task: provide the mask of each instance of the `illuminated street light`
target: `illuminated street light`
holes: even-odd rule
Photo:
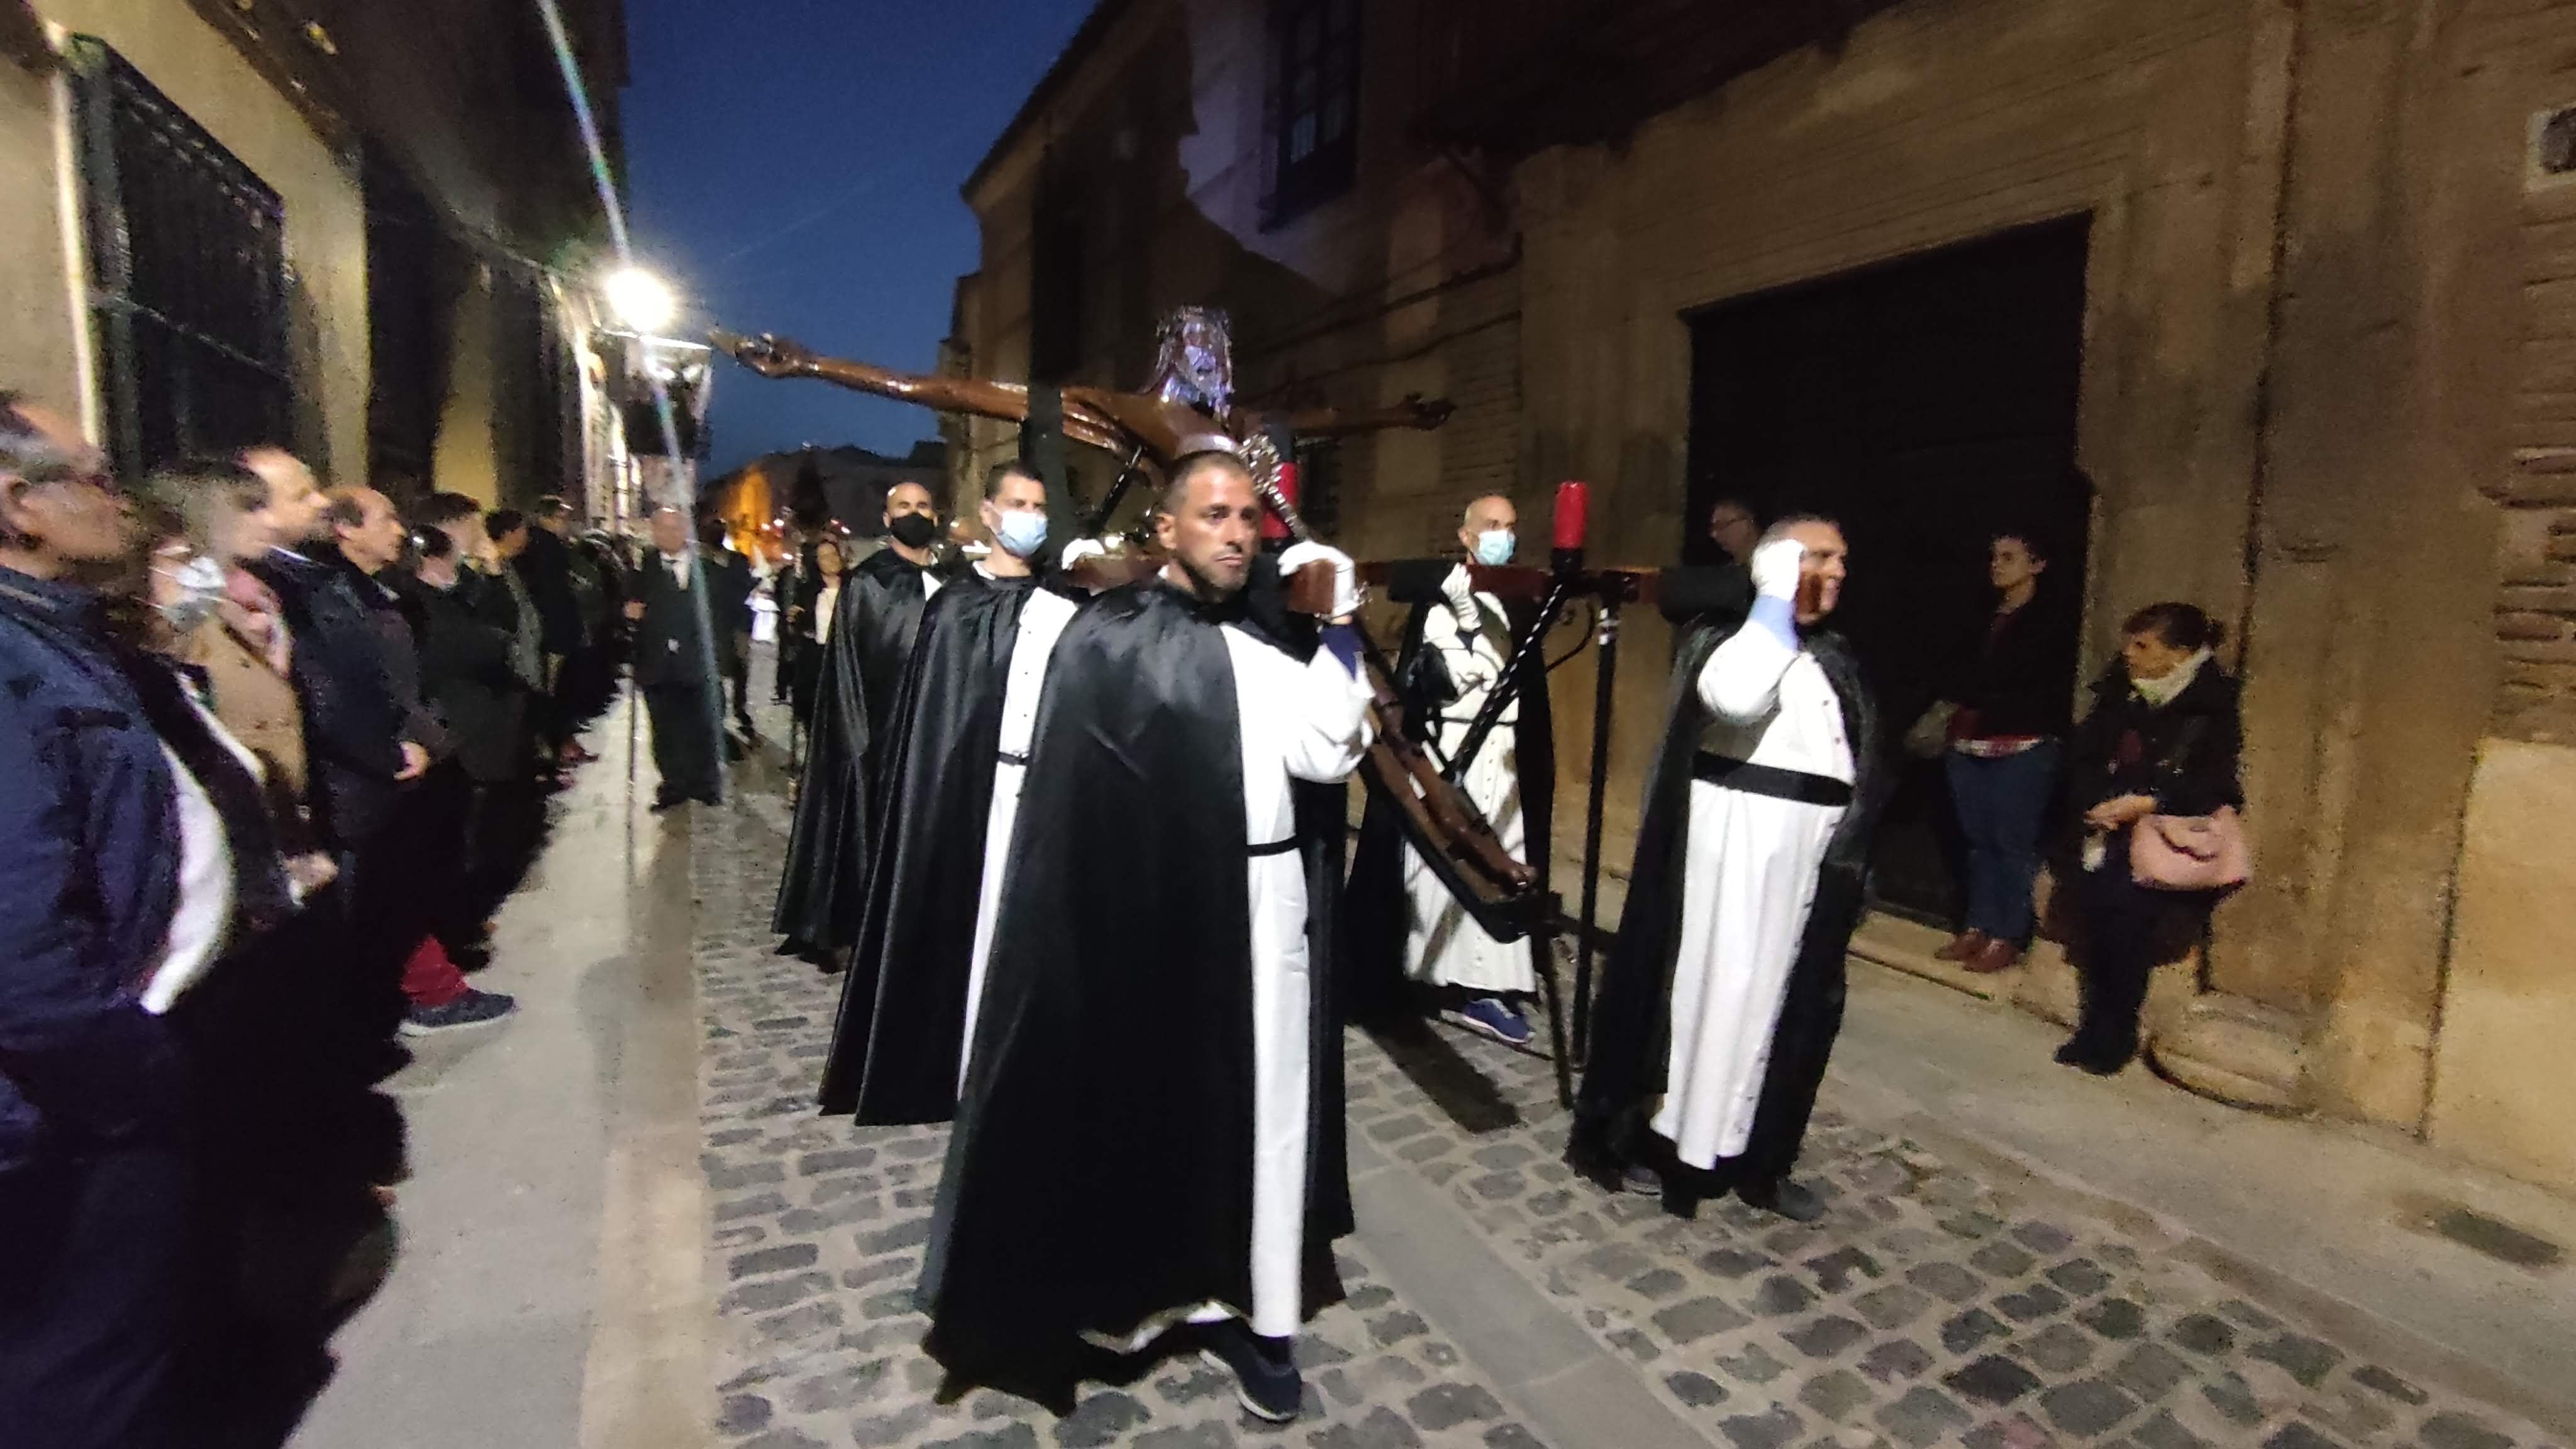
[[[641,334],[655,334],[669,327],[677,316],[677,302],[671,289],[665,282],[640,268],[628,266],[609,274],[602,284],[604,296],[612,312],[623,325]]]

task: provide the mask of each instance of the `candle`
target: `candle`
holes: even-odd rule
[[[1293,508],[1300,502],[1298,464],[1284,461],[1277,466],[1274,482],[1279,495]],[[1284,540],[1290,537],[1289,529],[1275,510],[1265,508],[1261,522],[1261,534],[1264,539],[1274,541]]]
[[[1588,484],[1581,481],[1568,480],[1560,483],[1555,493],[1553,523],[1553,548],[1562,551],[1579,551],[1585,548],[1588,516]]]

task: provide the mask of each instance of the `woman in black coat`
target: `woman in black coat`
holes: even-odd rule
[[[2078,816],[2080,849],[2075,881],[2084,920],[2077,962],[2082,993],[2080,1025],[2056,1060],[2097,1075],[2116,1074],[2136,1055],[2140,1020],[2160,940],[2172,938],[2170,911],[2207,912],[2210,896],[2143,888],[2131,876],[2129,830],[2146,815],[2203,816],[2244,803],[2239,777],[2241,730],[2238,684],[2212,658],[2223,631],[2195,606],[2168,602],[2142,608],[2123,623],[2121,659],[2094,685],[2095,704],[2072,738],[2068,782],[2069,804]]]

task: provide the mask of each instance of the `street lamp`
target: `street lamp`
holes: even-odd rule
[[[658,277],[638,267],[625,266],[609,274],[602,283],[603,294],[612,312],[622,324],[640,334],[650,335],[662,332],[672,324],[677,314],[677,301],[670,287]]]

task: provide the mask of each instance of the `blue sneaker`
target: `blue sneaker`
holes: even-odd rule
[[[1533,1039],[1533,1031],[1527,1019],[1496,996],[1474,999],[1463,1007],[1446,1010],[1442,1014],[1445,1020],[1515,1048],[1526,1048]]]

